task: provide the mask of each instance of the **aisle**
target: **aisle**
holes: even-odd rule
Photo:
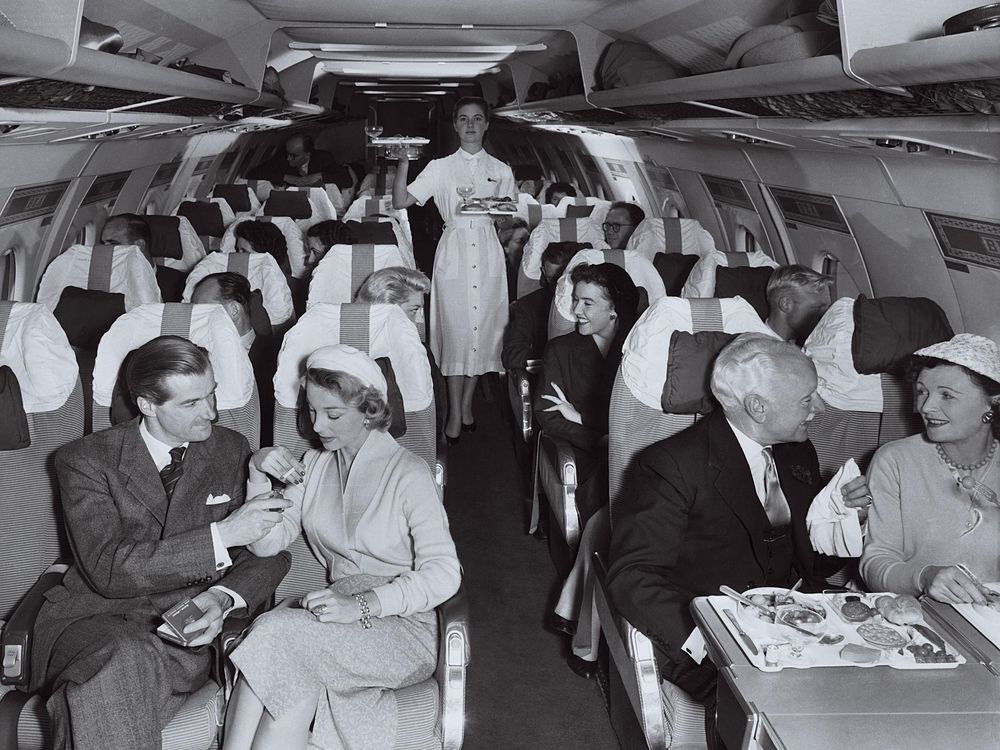
[[[470,750],[558,749],[565,748],[611,749],[618,748],[597,683],[575,676],[565,664],[566,639],[543,629],[543,619],[554,597],[555,576],[545,543],[524,534],[520,491],[512,446],[496,405],[487,403],[479,391],[476,404],[478,432],[463,434],[460,444],[449,450],[449,482],[446,492],[446,505],[464,572],[470,607],[472,656],[469,673],[465,749]]]

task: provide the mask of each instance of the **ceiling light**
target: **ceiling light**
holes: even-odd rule
[[[506,55],[528,52],[543,52],[548,46],[542,43],[522,45],[399,45],[377,44],[344,44],[291,42],[287,45],[290,49],[344,53],[361,53],[369,55],[373,53],[388,53],[424,55],[459,54]]]
[[[447,93],[443,91],[425,90],[402,90],[396,91],[384,89],[374,89],[370,90],[363,90],[362,93],[372,95],[428,95],[443,96]]]

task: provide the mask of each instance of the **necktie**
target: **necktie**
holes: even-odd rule
[[[182,445],[171,449],[170,452],[171,462],[159,472],[166,494],[168,501],[171,499],[175,486],[183,474],[183,468],[182,464],[184,456],[185,449]]]
[[[769,446],[762,449],[765,461],[765,498],[764,509],[772,527],[780,527],[788,525],[791,520],[790,510],[786,499],[781,489],[772,453],[772,448]]]

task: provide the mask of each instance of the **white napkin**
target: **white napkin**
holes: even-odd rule
[[[807,527],[813,548],[819,553],[841,557],[860,557],[863,545],[863,534],[857,510],[846,506],[840,489],[847,483],[862,475],[854,459],[849,459],[828,484],[814,498],[806,518]]]

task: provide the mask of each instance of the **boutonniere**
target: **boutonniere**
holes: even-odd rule
[[[793,465],[790,470],[793,476],[798,480],[804,484],[811,485],[813,482],[813,476],[809,469],[800,465]]]

